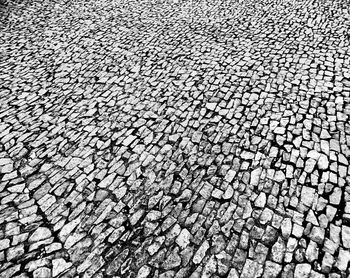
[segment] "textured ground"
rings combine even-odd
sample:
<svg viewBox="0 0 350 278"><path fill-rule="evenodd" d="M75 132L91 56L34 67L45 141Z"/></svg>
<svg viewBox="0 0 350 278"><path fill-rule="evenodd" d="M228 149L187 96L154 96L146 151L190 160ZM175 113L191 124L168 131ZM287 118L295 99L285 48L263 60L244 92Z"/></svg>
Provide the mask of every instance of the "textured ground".
<svg viewBox="0 0 350 278"><path fill-rule="evenodd" d="M33 1L10 1L9 14L2 13L0 43L0 277L157 277L161 278L182 277L306 277L350 277L350 63L349 46L350 10L348 1L259 1L145 1Z"/></svg>

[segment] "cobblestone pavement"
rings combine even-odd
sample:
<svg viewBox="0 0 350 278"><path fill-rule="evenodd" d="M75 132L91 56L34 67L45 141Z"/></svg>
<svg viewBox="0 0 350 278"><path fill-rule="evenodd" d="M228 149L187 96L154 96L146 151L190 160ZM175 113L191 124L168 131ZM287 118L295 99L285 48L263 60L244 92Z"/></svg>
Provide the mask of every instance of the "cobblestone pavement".
<svg viewBox="0 0 350 278"><path fill-rule="evenodd" d="M349 277L350 273L350 61L349 50L350 6L348 1L231 1L172 2L130 1L26 1L13 1L1 28L0 99L0 277L94 277L157 277L161 278L200 277L302 277Z"/></svg>

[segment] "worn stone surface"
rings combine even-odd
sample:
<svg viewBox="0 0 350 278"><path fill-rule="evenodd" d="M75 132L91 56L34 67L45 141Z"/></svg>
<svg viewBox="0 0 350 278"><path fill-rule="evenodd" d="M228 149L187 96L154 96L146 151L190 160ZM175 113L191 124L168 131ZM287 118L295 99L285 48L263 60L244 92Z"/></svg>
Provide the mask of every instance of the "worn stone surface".
<svg viewBox="0 0 350 278"><path fill-rule="evenodd" d="M177 277L348 277L350 273L350 167L350 105L349 4L346 0L300 1L285 0L201 1L133 1L69 1L11 1L0 23L0 277Z"/></svg>

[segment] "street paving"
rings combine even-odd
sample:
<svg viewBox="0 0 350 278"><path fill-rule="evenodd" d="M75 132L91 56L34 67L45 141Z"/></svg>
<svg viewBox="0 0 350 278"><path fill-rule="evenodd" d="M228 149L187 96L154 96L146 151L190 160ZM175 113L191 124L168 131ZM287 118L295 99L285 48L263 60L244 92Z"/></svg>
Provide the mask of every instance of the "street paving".
<svg viewBox="0 0 350 278"><path fill-rule="evenodd" d="M350 52L350 3L345 0L216 0L95 0L70 0L8 1L6 10L1 13L0 42L0 277L36 278L57 277L145 277L175 278L188 277L341 278L350 277Z"/></svg>

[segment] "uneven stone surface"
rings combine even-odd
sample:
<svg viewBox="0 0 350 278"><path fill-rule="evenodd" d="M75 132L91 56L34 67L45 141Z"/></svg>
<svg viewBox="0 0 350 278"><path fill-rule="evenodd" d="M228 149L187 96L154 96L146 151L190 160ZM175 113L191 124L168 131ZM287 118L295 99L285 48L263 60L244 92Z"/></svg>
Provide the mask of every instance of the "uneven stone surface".
<svg viewBox="0 0 350 278"><path fill-rule="evenodd" d="M102 1L28 1L11 1L1 25L0 40L1 57L0 62L0 277L177 277L348 277L350 273L350 118L349 4L346 0L301 1L246 1Z"/></svg>

